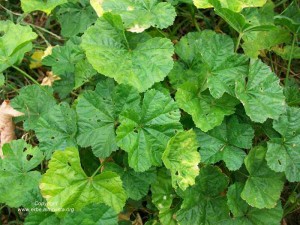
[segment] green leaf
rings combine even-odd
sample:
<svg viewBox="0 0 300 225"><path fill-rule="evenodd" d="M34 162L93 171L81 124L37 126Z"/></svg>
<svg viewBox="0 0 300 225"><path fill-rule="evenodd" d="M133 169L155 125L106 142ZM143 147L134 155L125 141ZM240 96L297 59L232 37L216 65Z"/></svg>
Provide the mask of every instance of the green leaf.
<svg viewBox="0 0 300 225"><path fill-rule="evenodd" d="M155 180L156 176L153 170L148 171L144 172L135 172L135 171L131 169L129 170L124 172L120 179L122 179L124 188L128 197L134 200L138 200L147 195L151 182L152 184Z"/></svg>
<svg viewBox="0 0 300 225"><path fill-rule="evenodd" d="M110 207L105 205L106 204L91 204L86 206L79 211L68 213L63 220L61 224L64 225L76 224L93 225L97 224L98 225L116 225L118 220L118 216L116 212L111 208Z"/></svg>
<svg viewBox="0 0 300 225"><path fill-rule="evenodd" d="M20 89L19 95L14 98L11 102L12 107L16 110L23 112L26 115L19 118L25 121L23 125L25 130L35 130L37 125L38 119L42 116L48 113L51 108L57 104L53 96L53 92L52 88L45 86L41 87L37 85L29 85Z"/></svg>
<svg viewBox="0 0 300 225"><path fill-rule="evenodd" d="M8 20L6 21L0 21L0 34L1 32L0 39L0 73L9 67L16 63L20 63L24 56L24 54L32 49L32 41L37 38L36 33L32 32L31 27L27 26L23 26L16 24Z"/></svg>
<svg viewBox="0 0 300 225"><path fill-rule="evenodd" d="M271 139L268 143L268 149L266 158L269 166L272 170L278 172L285 172L287 179L291 182L300 181L300 128L299 124L300 114L300 108L287 107L287 112L280 116L279 119L274 121L273 124L274 129L281 134L282 138L275 138Z"/></svg>
<svg viewBox="0 0 300 225"><path fill-rule="evenodd" d="M276 24L284 26L288 28L291 32L295 34L299 34L300 30L300 11L299 6L296 1L295 3L294 1L289 4L289 5L281 14L274 17L275 22Z"/></svg>
<svg viewBox="0 0 300 225"><path fill-rule="evenodd" d="M97 17L96 13L90 4L88 0L85 0L80 2L63 4L59 9L56 15L57 15L58 22L61 24L61 34L65 37L71 37L83 32L91 25L96 21Z"/></svg>
<svg viewBox="0 0 300 225"><path fill-rule="evenodd" d="M286 60L289 60L290 56L293 59L300 59L300 47L298 46L294 46L294 49L291 45L287 45L283 47L276 47L272 48L273 51L282 58Z"/></svg>
<svg viewBox="0 0 300 225"><path fill-rule="evenodd" d="M174 216L176 208L175 209L171 209L172 204L173 200L176 196L175 190L173 189L172 184L171 176L165 168L163 168L158 171L156 181L151 185L152 201L159 211L159 218L161 223L164 224L172 225L176 225L177 223L174 218Z"/></svg>
<svg viewBox="0 0 300 225"><path fill-rule="evenodd" d="M196 184L193 186L188 188L183 194L183 201L180 210L176 213L176 217L180 224L185 225L189 225L193 220L193 224L222 224L223 221L227 219L229 215L229 211L228 207L226 203L226 197L222 194L227 187L229 181L227 177L223 174L219 168L211 166L207 166L200 169L200 173L196 180Z"/></svg>
<svg viewBox="0 0 300 225"><path fill-rule="evenodd" d="M26 217L24 223L24 225L45 225L56 224L60 224L60 219L56 217L56 216L53 212L45 211L39 211L37 212L30 212Z"/></svg>
<svg viewBox="0 0 300 225"><path fill-rule="evenodd" d="M44 1L40 0L21 0L21 6L24 12L25 13L29 13L33 11L39 10L44 12L48 14L50 14L53 9L57 6L68 2L68 0L48 0Z"/></svg>
<svg viewBox="0 0 300 225"><path fill-rule="evenodd" d="M33 193L38 191L38 184L41 176L39 171L31 171L41 163L44 157L43 155L37 147L34 148L21 139L22 140L13 141L8 144L3 144L3 149L4 159L0 159L0 202L5 204L11 207L16 207L25 206L33 201Z"/></svg>
<svg viewBox="0 0 300 225"><path fill-rule="evenodd" d="M76 80L75 75L81 76L82 71L82 64L85 59L84 53L82 49L79 45L82 40L78 37L73 37L69 40L68 40L64 46L57 46L53 48L51 55L46 56L42 61L43 65L50 66L52 67L52 72L56 75L60 77L61 79L53 83L53 87L54 91L58 93L62 99L64 98L74 89ZM91 76L95 75L95 71L89 69L90 65L86 62L86 74L89 70L94 73Z"/></svg>
<svg viewBox="0 0 300 225"><path fill-rule="evenodd" d="M180 82L184 83L186 81L199 80L202 82L207 79L207 84L209 88L211 95L216 98L220 98L225 92L234 96L234 85L236 80L246 75L248 67L248 58L242 55L236 54L234 52L234 44L232 40L229 36L218 34L212 31L206 31L195 33L190 33L182 38L175 48L175 52L180 58L175 65L175 69L172 70L169 76L172 83L178 86Z"/></svg>
<svg viewBox="0 0 300 225"><path fill-rule="evenodd" d="M110 12L120 15L124 23L125 28L129 31L138 33L142 32L150 27L156 27L160 29L166 28L172 25L174 21L176 16L176 12L174 7L170 3L162 2L155 0L142 0L138 1L128 0L105 0L100 3L102 8L103 12Z"/></svg>
<svg viewBox="0 0 300 225"><path fill-rule="evenodd" d="M259 209L264 208L274 208L276 205L280 197L284 182L283 177L281 173L277 173L273 171L269 168L265 159L266 151L264 147L259 146L252 149L245 159L245 165L249 173L249 175L244 188L241 194L241 198L245 200L248 204Z"/></svg>
<svg viewBox="0 0 300 225"><path fill-rule="evenodd" d="M288 81L286 78L285 81L284 94L286 98L286 101L287 105L292 106L296 106L300 105L300 86L298 80L297 80L293 78L289 78Z"/></svg>
<svg viewBox="0 0 300 225"><path fill-rule="evenodd" d="M136 172L132 169L127 167L123 168L120 166L114 163L106 163L105 166L105 170L115 172L120 175L121 179L123 183L123 186L128 197L132 199L137 201L148 194L150 185L156 180L156 170L153 168L147 171L143 172Z"/></svg>
<svg viewBox="0 0 300 225"><path fill-rule="evenodd" d="M77 141L80 146L85 147L91 146L94 154L98 157L104 158L109 156L112 152L117 150L117 146L115 134L115 128L119 122L119 114L127 108L132 107L139 104L140 97L136 89L130 86L122 85L115 86L113 79L108 79L99 83L94 91L85 91L80 96L76 108L78 119L78 132Z"/></svg>
<svg viewBox="0 0 300 225"><path fill-rule="evenodd" d="M127 84L136 87L141 93L149 88L156 82L162 81L167 75L173 67L173 61L172 57L173 53L173 49L172 42L165 38L150 38L150 36L146 34L135 34L126 32L120 16L107 13L97 20L96 24L88 29L83 36L82 44L81 45L85 51L87 58L94 68L100 73L106 76L113 78L119 83Z"/></svg>
<svg viewBox="0 0 300 225"><path fill-rule="evenodd" d="M240 225L238 224L247 225L267 224L271 225L280 224L283 214L283 210L282 210L280 202L278 202L275 208L269 209L259 209L249 206L241 197L241 193L244 187L243 183L235 183L229 187L227 194L228 201L228 205L233 215L233 220L232 218L231 224Z"/></svg>
<svg viewBox="0 0 300 225"><path fill-rule="evenodd" d="M252 140L254 136L254 131L250 125L245 123L240 123L237 118L238 117L233 116L224 120L224 121L220 126L216 127L212 130L208 131L207 133L197 130L197 138L200 145L200 152L202 159L203 163L215 163L221 160L225 162L228 169L231 170L237 170L242 166L244 158L247 154L242 149L250 149L252 146Z"/></svg>
<svg viewBox="0 0 300 225"><path fill-rule="evenodd" d="M275 50L272 47L285 42L289 40L290 39L290 35L288 31L287 30L276 27L274 30L268 31L251 32L247 33L243 36L243 40L244 42L242 45L243 50L244 50L246 55L253 58L257 58L257 57L263 49L270 50Z"/></svg>
<svg viewBox="0 0 300 225"><path fill-rule="evenodd" d="M177 104L168 96L156 90L150 90L145 93L141 106L136 106L128 109L121 114L120 119L120 125L117 130L117 136L118 146L128 152L128 156L129 166L139 173L147 170L153 165L157 166L161 165L161 158L169 140L177 131L182 129L179 121L180 117L180 113Z"/></svg>
<svg viewBox="0 0 300 225"><path fill-rule="evenodd" d="M196 127L200 128L202 131L206 132L221 124L225 116L233 114L235 111L235 107L239 102L233 97L225 93L220 99L216 99L211 96L208 90L201 92L202 87L194 83L186 83L180 87L177 91L176 96L176 100L180 108L182 109L191 115Z"/></svg>
<svg viewBox="0 0 300 225"><path fill-rule="evenodd" d="M277 76L272 72L270 68L259 60L255 60L250 63L249 71L246 79L241 79L236 82L236 90L235 90L237 98L242 102L245 108L246 114L250 117L252 121L261 123L267 120L267 118L278 119L279 115L285 110L285 100L282 87L279 84L279 80Z"/></svg>
<svg viewBox="0 0 300 225"><path fill-rule="evenodd" d="M47 201L47 206L50 210L54 210L57 208L73 208L76 210L80 210L85 206L92 203L104 203L112 208L117 212L121 212L126 200L126 195L120 178L116 173L110 172L106 172L90 177L86 175L81 167L79 155L77 148L71 147L73 148L68 148L63 151L57 151L53 154L48 166L49 168L43 176L40 182L40 188L43 196ZM56 215L63 216L67 213L64 211L59 211Z"/></svg>
<svg viewBox="0 0 300 225"><path fill-rule="evenodd" d="M236 12L240 12L243 8L250 7L259 7L263 6L266 2L266 0L219 0L220 4L222 8L227 8L231 10ZM211 0L193 0L194 3L197 8L208 8L213 7L213 4Z"/></svg>
<svg viewBox="0 0 300 225"><path fill-rule="evenodd" d="M63 103L53 107L45 114L40 117L37 123L35 130L36 135L39 140L39 146L42 151L44 151L49 158L54 151L59 150L63 150L67 147L77 146L75 137L77 132L76 118L76 114L74 110L70 108L67 103Z"/></svg>
<svg viewBox="0 0 300 225"><path fill-rule="evenodd" d="M87 60L88 59L84 59L84 60L78 62L75 66L75 75L74 73L75 79L75 84L74 89L76 89L80 87L95 75L97 74L97 72L91 65Z"/></svg>
<svg viewBox="0 0 300 225"><path fill-rule="evenodd" d="M175 136L170 139L166 148L163 154L162 159L167 169L171 171L172 181L172 185L176 190L177 186L183 190L185 190L189 186L195 185L195 178L198 176L199 172L198 164L200 163L200 155L197 150L199 146L197 141L195 132L192 130L188 131L178 132Z"/></svg>

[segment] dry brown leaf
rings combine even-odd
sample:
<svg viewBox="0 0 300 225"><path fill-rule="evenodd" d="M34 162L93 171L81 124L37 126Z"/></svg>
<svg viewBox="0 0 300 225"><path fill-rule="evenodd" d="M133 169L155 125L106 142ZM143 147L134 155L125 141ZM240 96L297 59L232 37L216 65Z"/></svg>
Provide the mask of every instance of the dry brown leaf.
<svg viewBox="0 0 300 225"><path fill-rule="evenodd" d="M6 100L1 104L0 109L0 157L3 158L2 146L6 143L8 143L12 140L16 138L15 135L15 127L12 118L24 115L25 114L16 110L11 107L10 102L9 100Z"/></svg>
<svg viewBox="0 0 300 225"><path fill-rule="evenodd" d="M56 75L54 75L52 71L47 71L46 74L47 75L42 81L41 85L44 86L52 86L55 80L56 81L62 79Z"/></svg>

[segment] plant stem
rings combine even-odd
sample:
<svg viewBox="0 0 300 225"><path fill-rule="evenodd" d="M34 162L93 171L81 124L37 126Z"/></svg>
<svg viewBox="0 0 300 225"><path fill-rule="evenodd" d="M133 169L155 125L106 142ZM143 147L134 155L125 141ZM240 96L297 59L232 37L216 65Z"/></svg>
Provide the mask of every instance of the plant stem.
<svg viewBox="0 0 300 225"><path fill-rule="evenodd" d="M30 80L34 83L40 86L41 86L37 81L24 71L17 67L13 65L12 66L13 68L19 72L24 76Z"/></svg>
<svg viewBox="0 0 300 225"><path fill-rule="evenodd" d="M286 86L288 85L288 81L290 73L291 68L291 64L293 56L295 43L297 38L297 34L294 34L293 37L292 45L290 54L288 62L288 66L286 76L286 80L285 84Z"/></svg>

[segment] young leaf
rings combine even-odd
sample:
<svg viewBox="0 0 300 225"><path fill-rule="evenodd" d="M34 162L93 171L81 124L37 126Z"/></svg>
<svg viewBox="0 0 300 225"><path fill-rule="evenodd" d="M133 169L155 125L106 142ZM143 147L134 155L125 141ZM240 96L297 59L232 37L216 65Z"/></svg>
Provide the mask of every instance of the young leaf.
<svg viewBox="0 0 300 225"><path fill-rule="evenodd" d="M247 154L241 149L250 149L252 146L252 140L254 136L254 131L250 125L244 123L240 123L236 117L232 117L225 120L221 125L206 133L196 129L197 137L198 141L201 147L200 152L202 159L203 163L215 163L221 160L225 162L228 169L231 170L237 170L242 166L244 158Z"/></svg>
<svg viewBox="0 0 300 225"><path fill-rule="evenodd" d="M20 118L25 120L23 125L25 130L34 130L36 127L38 119L42 116L48 113L51 108L57 104L53 96L53 92L52 88L45 86L41 87L37 85L29 85L24 87L20 90L19 95L14 98L11 102L12 107L17 110L22 112L26 115Z"/></svg>
<svg viewBox="0 0 300 225"><path fill-rule="evenodd" d="M96 70L106 76L113 78L119 83L127 84L136 87L141 93L149 88L156 82L162 81L167 75L173 67L173 59L172 61L173 49L172 42L165 38L150 38L150 36L146 34L134 34L126 32L120 16L114 15L106 12L102 17L97 20L96 24L88 29L83 36L81 47L85 50L88 60Z"/></svg>
<svg viewBox="0 0 300 225"><path fill-rule="evenodd" d="M233 215L233 219L231 221L232 224L254 225L261 224L280 224L281 219L283 215L283 210L282 210L280 202L278 202L275 208L269 209L259 209L249 206L241 197L241 193L244 187L243 183L235 183L229 187L227 194L228 201L228 205Z"/></svg>
<svg viewBox="0 0 300 225"><path fill-rule="evenodd" d="M220 224L229 217L229 211L228 207L226 203L226 197L222 196L222 192L226 189L229 181L227 176L222 173L219 168L211 166L207 166L200 169L200 173L196 180L196 184L193 186L188 188L183 194L183 201L180 210L176 214L176 218L180 224L185 225L189 225L193 220L193 224Z"/></svg>
<svg viewBox="0 0 300 225"><path fill-rule="evenodd" d="M30 203L34 200L32 193L38 191L38 184L41 176L39 171L31 171L41 163L44 157L43 155L37 147L33 148L31 145L27 144L24 140L20 139L20 140L10 142L10 143L3 146L4 159L0 159L0 202L6 204L11 207L16 207L25 206ZM29 155L31 158L27 159Z"/></svg>
<svg viewBox="0 0 300 225"><path fill-rule="evenodd" d="M63 150L67 147L77 146L75 137L77 132L76 115L74 110L70 108L67 103L62 103L51 108L48 113L45 114L40 117L37 123L35 130L36 135L39 140L39 146L42 151L44 151L47 156L50 157L52 153L57 150Z"/></svg>
<svg viewBox="0 0 300 225"><path fill-rule="evenodd" d="M5 78L3 74L1 72L0 75L0 87L2 87L5 83Z"/></svg>
<svg viewBox="0 0 300 225"><path fill-rule="evenodd" d="M104 204L91 204L86 206L79 211L73 212L68 213L63 220L61 224L62 225L78 224L91 225L114 225L118 224L118 216L116 212L110 207Z"/></svg>
<svg viewBox="0 0 300 225"><path fill-rule="evenodd" d="M102 9L102 13L109 12L120 15L124 23L125 28L129 31L138 33L142 32L146 29L153 26L161 29L166 28L173 24L176 16L176 12L174 7L170 3L162 2L158 0L141 0L137 1L129 0L106 0L98 2Z"/></svg>
<svg viewBox="0 0 300 225"><path fill-rule="evenodd" d="M29 13L33 11L39 10L44 12L48 14L50 14L53 9L59 5L63 4L68 2L68 0L48 0L44 1L38 0L21 0L21 6L24 12L25 13Z"/></svg>
<svg viewBox="0 0 300 225"><path fill-rule="evenodd" d="M58 22L61 24L61 34L66 37L71 37L83 32L91 25L96 21L97 17L96 13L92 7L89 3L89 0L86 0L75 3L70 2L66 4L63 4L59 9L56 15L57 15Z"/></svg>
<svg viewBox="0 0 300 225"><path fill-rule="evenodd" d="M236 80L236 88L235 92L237 97L243 104L245 108L246 114L250 117L252 121L261 123L267 120L267 118L278 119L279 115L285 110L285 100L282 87L279 84L279 80L277 76L272 72L270 68L259 60L255 60L250 63L247 79Z"/></svg>
<svg viewBox="0 0 300 225"><path fill-rule="evenodd" d="M77 148L71 147L73 148L68 148L63 151L55 151L49 163L49 168L45 174L43 175L39 185L43 196L47 201L47 208L54 210L57 208L73 208L76 210L80 210L85 206L92 203L104 203L112 208L117 212L121 212L126 200L126 195L120 178L116 173L110 172L106 172L90 177L86 175L81 167L79 155ZM57 212L57 216L64 216L67 211L61 211Z"/></svg>
<svg viewBox="0 0 300 225"><path fill-rule="evenodd" d="M146 92L141 106L137 106L130 108L122 113L120 117L120 125L117 130L117 136L118 146L128 152L128 156L129 166L133 168L136 172L141 172L145 171L151 167L151 165L161 165L161 158L169 140L177 131L182 129L179 121L180 117L180 113L177 104L168 96L160 92L153 89Z"/></svg>
<svg viewBox="0 0 300 225"><path fill-rule="evenodd" d="M273 170L277 172L285 172L287 179L291 182L295 182L300 181L300 128L299 123L300 115L300 111L298 108L288 107L287 112L280 116L279 119L274 121L273 124L274 129L281 134L282 138L277 138L271 139L268 143L268 149L266 157L269 167Z"/></svg>
<svg viewBox="0 0 300 225"><path fill-rule="evenodd" d="M176 100L180 108L181 108L192 116L195 125L203 131L206 132L221 124L225 116L233 114L235 111L235 106L239 103L237 99L225 93L220 99L216 99L211 96L208 90L202 92L202 87L196 84L192 83L186 83L180 87L177 91L176 96Z"/></svg>
<svg viewBox="0 0 300 225"><path fill-rule="evenodd" d="M280 197L284 182L283 177L281 173L277 173L271 170L268 166L265 160L266 150L264 147L259 146L252 149L245 159L245 165L249 173L249 175L243 190L241 194L241 198L245 200L248 204L259 209L264 208L274 208L276 205Z"/></svg>
<svg viewBox="0 0 300 225"><path fill-rule="evenodd" d="M25 53L32 49L32 41L37 38L36 33L32 32L32 29L28 26L22 26L18 24L15 24L9 20L5 21L0 21L0 73L9 67L16 63L19 63L23 58Z"/></svg>
<svg viewBox="0 0 300 225"><path fill-rule="evenodd" d="M127 108L134 107L139 104L140 96L136 89L130 86L122 85L115 86L113 79L108 79L99 83L94 91L87 91L80 95L76 109L78 117L78 132L77 141L80 146L85 147L91 146L94 154L98 157L104 158L109 156L112 152L117 150L117 145L115 135L115 128L119 122L119 114Z"/></svg>
<svg viewBox="0 0 300 225"><path fill-rule="evenodd" d="M188 131L178 132L175 136L170 139L166 148L163 154L162 159L167 169L171 171L172 181L172 185L176 190L177 186L183 190L185 190L189 186L195 185L195 178L198 176L199 172L198 164L200 163L200 155L197 149L199 146L196 139L196 133L192 130Z"/></svg>

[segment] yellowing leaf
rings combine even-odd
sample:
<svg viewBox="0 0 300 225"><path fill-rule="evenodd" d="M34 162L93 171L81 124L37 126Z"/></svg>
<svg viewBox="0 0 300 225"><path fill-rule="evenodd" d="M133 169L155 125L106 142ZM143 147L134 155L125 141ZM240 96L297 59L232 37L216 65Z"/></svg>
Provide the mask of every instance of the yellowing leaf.
<svg viewBox="0 0 300 225"><path fill-rule="evenodd" d="M35 51L32 55L31 58L30 66L29 64L30 69L33 69L41 67L42 65L41 61L44 55L44 52L40 50Z"/></svg>
<svg viewBox="0 0 300 225"><path fill-rule="evenodd" d="M3 102L0 107L0 136L0 157L3 158L2 146L6 143L10 142L11 140L15 139L15 134L14 129L15 127L12 118L24 115L23 113L16 110L10 105L10 101L7 100Z"/></svg>
<svg viewBox="0 0 300 225"><path fill-rule="evenodd" d="M52 53L53 46L49 45L51 46L48 46L44 52L43 56L42 57L43 60L46 56L53 54Z"/></svg>
<svg viewBox="0 0 300 225"><path fill-rule="evenodd" d="M91 6L92 6L99 17L103 15L103 10L102 6L103 0L90 0L90 2Z"/></svg>

